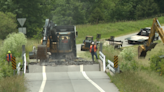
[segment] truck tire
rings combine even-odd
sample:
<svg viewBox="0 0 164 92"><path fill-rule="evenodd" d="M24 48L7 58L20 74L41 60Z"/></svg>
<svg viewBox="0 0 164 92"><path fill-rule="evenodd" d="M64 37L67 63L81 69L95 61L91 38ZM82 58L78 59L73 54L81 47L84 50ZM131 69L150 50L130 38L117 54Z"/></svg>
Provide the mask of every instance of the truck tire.
<svg viewBox="0 0 164 92"><path fill-rule="evenodd" d="M128 44L131 44L131 41L128 40Z"/></svg>
<svg viewBox="0 0 164 92"><path fill-rule="evenodd" d="M81 51L84 51L82 47L85 45L81 45Z"/></svg>

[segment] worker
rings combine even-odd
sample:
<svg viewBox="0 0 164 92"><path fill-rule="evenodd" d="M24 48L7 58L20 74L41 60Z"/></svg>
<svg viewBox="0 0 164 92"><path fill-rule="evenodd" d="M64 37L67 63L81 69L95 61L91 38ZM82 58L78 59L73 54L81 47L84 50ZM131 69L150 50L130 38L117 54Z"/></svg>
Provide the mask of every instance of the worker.
<svg viewBox="0 0 164 92"><path fill-rule="evenodd" d="M65 36L64 39L62 42L64 43L68 43L68 40Z"/></svg>
<svg viewBox="0 0 164 92"><path fill-rule="evenodd" d="M12 55L10 50L9 50L7 55L6 56L7 62L8 60L8 66L10 63L11 60L12 62Z"/></svg>
<svg viewBox="0 0 164 92"><path fill-rule="evenodd" d="M92 61L95 62L94 60L94 56L95 54L97 61L98 59L97 54L96 50L97 52L97 47L94 43L93 41L92 44L90 46L90 52L92 56Z"/></svg>

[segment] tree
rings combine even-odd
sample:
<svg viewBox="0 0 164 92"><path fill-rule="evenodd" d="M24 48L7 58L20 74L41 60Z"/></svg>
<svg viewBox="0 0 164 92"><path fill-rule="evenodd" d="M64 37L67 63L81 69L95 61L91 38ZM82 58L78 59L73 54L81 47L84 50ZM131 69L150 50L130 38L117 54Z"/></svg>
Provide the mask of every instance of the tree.
<svg viewBox="0 0 164 92"><path fill-rule="evenodd" d="M138 6L137 4L135 15L136 18L142 18L147 17L158 14L159 10L157 4L153 1L155 0L143 0Z"/></svg>
<svg viewBox="0 0 164 92"><path fill-rule="evenodd" d="M11 13L12 12L5 12L7 13L0 12L0 39L5 39L8 34L13 32L17 32L18 31L16 27L17 27L16 19L16 15Z"/></svg>
<svg viewBox="0 0 164 92"><path fill-rule="evenodd" d="M26 27L27 31L27 37L31 37L37 33L36 27L37 28L42 28L44 24L45 19L49 17L50 16L50 12L52 7L54 3L54 0L22 0L24 1L20 0L1 0L0 7L1 5L0 10L4 12L11 12L15 14L16 14L16 18L26 18L26 23L25 21L24 27Z"/></svg>

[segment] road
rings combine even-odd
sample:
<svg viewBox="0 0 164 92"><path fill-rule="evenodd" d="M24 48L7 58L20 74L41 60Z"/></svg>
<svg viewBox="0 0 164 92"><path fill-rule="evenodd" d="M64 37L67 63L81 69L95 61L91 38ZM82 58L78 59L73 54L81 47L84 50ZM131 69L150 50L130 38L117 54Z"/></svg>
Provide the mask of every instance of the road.
<svg viewBox="0 0 164 92"><path fill-rule="evenodd" d="M112 83L110 81L109 77L104 72L100 71L99 70L99 64L95 64L93 65L83 65L77 66L73 65L67 66L48 66L30 65L29 68L29 73L26 73L25 76L27 78L28 84L26 84L28 88L28 92L119 92L115 85Z"/></svg>

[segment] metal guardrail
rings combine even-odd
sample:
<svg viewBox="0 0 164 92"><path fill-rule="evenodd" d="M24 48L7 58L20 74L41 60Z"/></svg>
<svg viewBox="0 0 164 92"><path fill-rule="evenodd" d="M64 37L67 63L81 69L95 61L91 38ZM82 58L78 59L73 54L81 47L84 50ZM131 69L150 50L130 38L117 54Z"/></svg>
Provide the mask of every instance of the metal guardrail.
<svg viewBox="0 0 164 92"><path fill-rule="evenodd" d="M100 51L99 51L100 55L99 56L101 60L103 63L103 70L104 72L106 68L105 55Z"/></svg>
<svg viewBox="0 0 164 92"><path fill-rule="evenodd" d="M24 53L23 57L24 61L23 59L24 63L24 75L26 72L26 53Z"/></svg>
<svg viewBox="0 0 164 92"><path fill-rule="evenodd" d="M114 63L112 61L108 60L107 61L108 63L107 68L114 73L115 73Z"/></svg>
<svg viewBox="0 0 164 92"><path fill-rule="evenodd" d="M112 61L108 60L107 59L108 64L106 68L106 65L105 56L100 50L99 52L100 56L99 56L101 60L103 63L103 71L105 71L105 69L108 69L114 73L119 73L120 71L119 66L116 68L114 68L114 63Z"/></svg>
<svg viewBox="0 0 164 92"><path fill-rule="evenodd" d="M21 64L20 61L17 65L16 70L17 68L17 73L19 76L20 72L20 68L21 70L20 66Z"/></svg>

